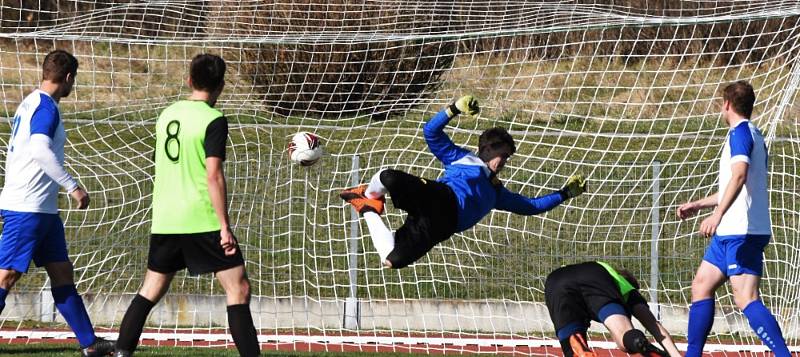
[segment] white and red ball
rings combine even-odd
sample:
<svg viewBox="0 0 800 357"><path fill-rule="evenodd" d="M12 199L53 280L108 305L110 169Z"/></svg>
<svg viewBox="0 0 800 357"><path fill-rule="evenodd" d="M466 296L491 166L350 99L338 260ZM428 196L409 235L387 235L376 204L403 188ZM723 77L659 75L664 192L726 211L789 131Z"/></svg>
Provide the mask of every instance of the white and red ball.
<svg viewBox="0 0 800 357"><path fill-rule="evenodd" d="M292 137L287 146L288 155L293 162L303 166L310 166L316 163L323 155L323 150L320 138L315 134L307 132L298 132Z"/></svg>

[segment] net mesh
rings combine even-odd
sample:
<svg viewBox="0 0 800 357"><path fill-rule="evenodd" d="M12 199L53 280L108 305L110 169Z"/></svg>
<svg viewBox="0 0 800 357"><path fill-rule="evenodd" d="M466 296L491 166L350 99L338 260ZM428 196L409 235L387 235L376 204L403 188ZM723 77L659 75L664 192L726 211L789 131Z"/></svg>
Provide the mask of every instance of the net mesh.
<svg viewBox="0 0 800 357"><path fill-rule="evenodd" d="M97 325L116 328L146 269L152 178L153 123L161 110L184 95L189 60L202 51L221 55L228 62L227 85L218 105L231 123L226 169L232 223L243 248L252 285L254 318L263 335L473 338L544 340L554 337L543 303L544 277L560 265L595 259L622 266L637 275L675 334L685 336L691 280L708 241L694 233L701 218L680 222L675 215L677 205L715 192L719 157L726 130L717 113L721 86L740 78L753 83L757 96L753 120L768 140L773 238L766 251L762 295L781 323L790 344L797 345L798 327L798 162L797 89L800 78L798 51L800 3L793 1L445 1L85 1L3 1L0 5L0 115L10 119L22 98L39 84L42 59L56 47L73 52L81 62L75 91L59 105L68 134L67 167L89 191L94 202L87 212L70 209L67 196L60 199L78 286ZM452 120L446 131L456 143L475 149L481 130L500 125L510 129L519 149L501 175L508 189L535 197L559 188L570 174L581 173L589 178L590 192L543 215L526 217L495 211L474 227L439 245L415 265L399 271L382 269L362 221L350 251L352 214L336 194L358 176L362 182L381 168L392 167L435 180L443 170L425 146L421 130L426 120L454 98L470 93L481 100L481 115ZM193 277L181 272L147 324L150 332L209 334L226 327L223 291L211 276ZM54 313L44 270L33 270L18 283L0 322L2 330L26 330L31 320L60 322ZM735 308L729 287L718 291L720 311L710 342L760 344ZM324 137L326 157L310 169L291 165L284 152L289 136L303 129ZM359 300L359 328L344 325L347 297ZM397 229L405 214L389 205L386 221ZM532 354L559 354L553 347ZM442 349L460 351L464 348L453 345ZM502 353L500 346L483 352Z"/></svg>

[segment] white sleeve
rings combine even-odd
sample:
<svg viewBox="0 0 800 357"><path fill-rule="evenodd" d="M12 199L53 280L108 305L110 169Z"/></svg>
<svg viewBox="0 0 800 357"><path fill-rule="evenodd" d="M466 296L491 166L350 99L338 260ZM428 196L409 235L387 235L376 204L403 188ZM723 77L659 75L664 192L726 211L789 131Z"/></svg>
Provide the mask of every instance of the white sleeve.
<svg viewBox="0 0 800 357"><path fill-rule="evenodd" d="M30 154L34 161L41 167L45 174L61 186L68 192L71 192L78 187L78 183L66 171L60 163L52 149L52 140L49 136L42 134L32 134L29 142Z"/></svg>

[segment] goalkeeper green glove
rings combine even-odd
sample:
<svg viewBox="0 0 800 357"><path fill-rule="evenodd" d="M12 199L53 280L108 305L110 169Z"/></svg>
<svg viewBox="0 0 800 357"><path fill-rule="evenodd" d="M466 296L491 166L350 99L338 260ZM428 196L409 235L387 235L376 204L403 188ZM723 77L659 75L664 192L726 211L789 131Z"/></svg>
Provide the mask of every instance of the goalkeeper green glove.
<svg viewBox="0 0 800 357"><path fill-rule="evenodd" d="M573 175L568 178L564 186L560 191L566 198L573 198L585 192L587 183L585 179L582 175Z"/></svg>
<svg viewBox="0 0 800 357"><path fill-rule="evenodd" d="M461 113L472 115L478 114L480 110L477 99L470 95L462 97L450 104L447 109L449 117L453 117Z"/></svg>

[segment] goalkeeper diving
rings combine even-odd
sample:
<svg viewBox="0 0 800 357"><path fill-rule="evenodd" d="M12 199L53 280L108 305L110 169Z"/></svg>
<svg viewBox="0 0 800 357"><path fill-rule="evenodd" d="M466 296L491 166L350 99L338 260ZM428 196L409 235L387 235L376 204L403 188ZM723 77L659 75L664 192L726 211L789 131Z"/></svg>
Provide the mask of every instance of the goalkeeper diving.
<svg viewBox="0 0 800 357"><path fill-rule="evenodd" d="M464 96L455 101L428 121L424 127L424 137L430 150L445 166L445 174L437 180L430 180L392 169L384 169L376 173L368 183L344 191L339 195L364 217L374 245L385 267L398 269L408 266L422 257L437 244L449 238L454 234L471 228L493 209L497 209L523 215L536 215L553 209L566 200L582 194L586 189L586 180L580 175L571 176L562 189L543 196L530 198L510 191L504 187L498 176L509 158L516 150L513 138L504 128L497 127L485 130L479 137L479 146L477 155L467 149L455 145L444 131L445 126L459 114L476 115L479 111L478 101L471 96ZM394 206L407 212L405 223L393 234L381 219L387 193L391 195Z"/></svg>

